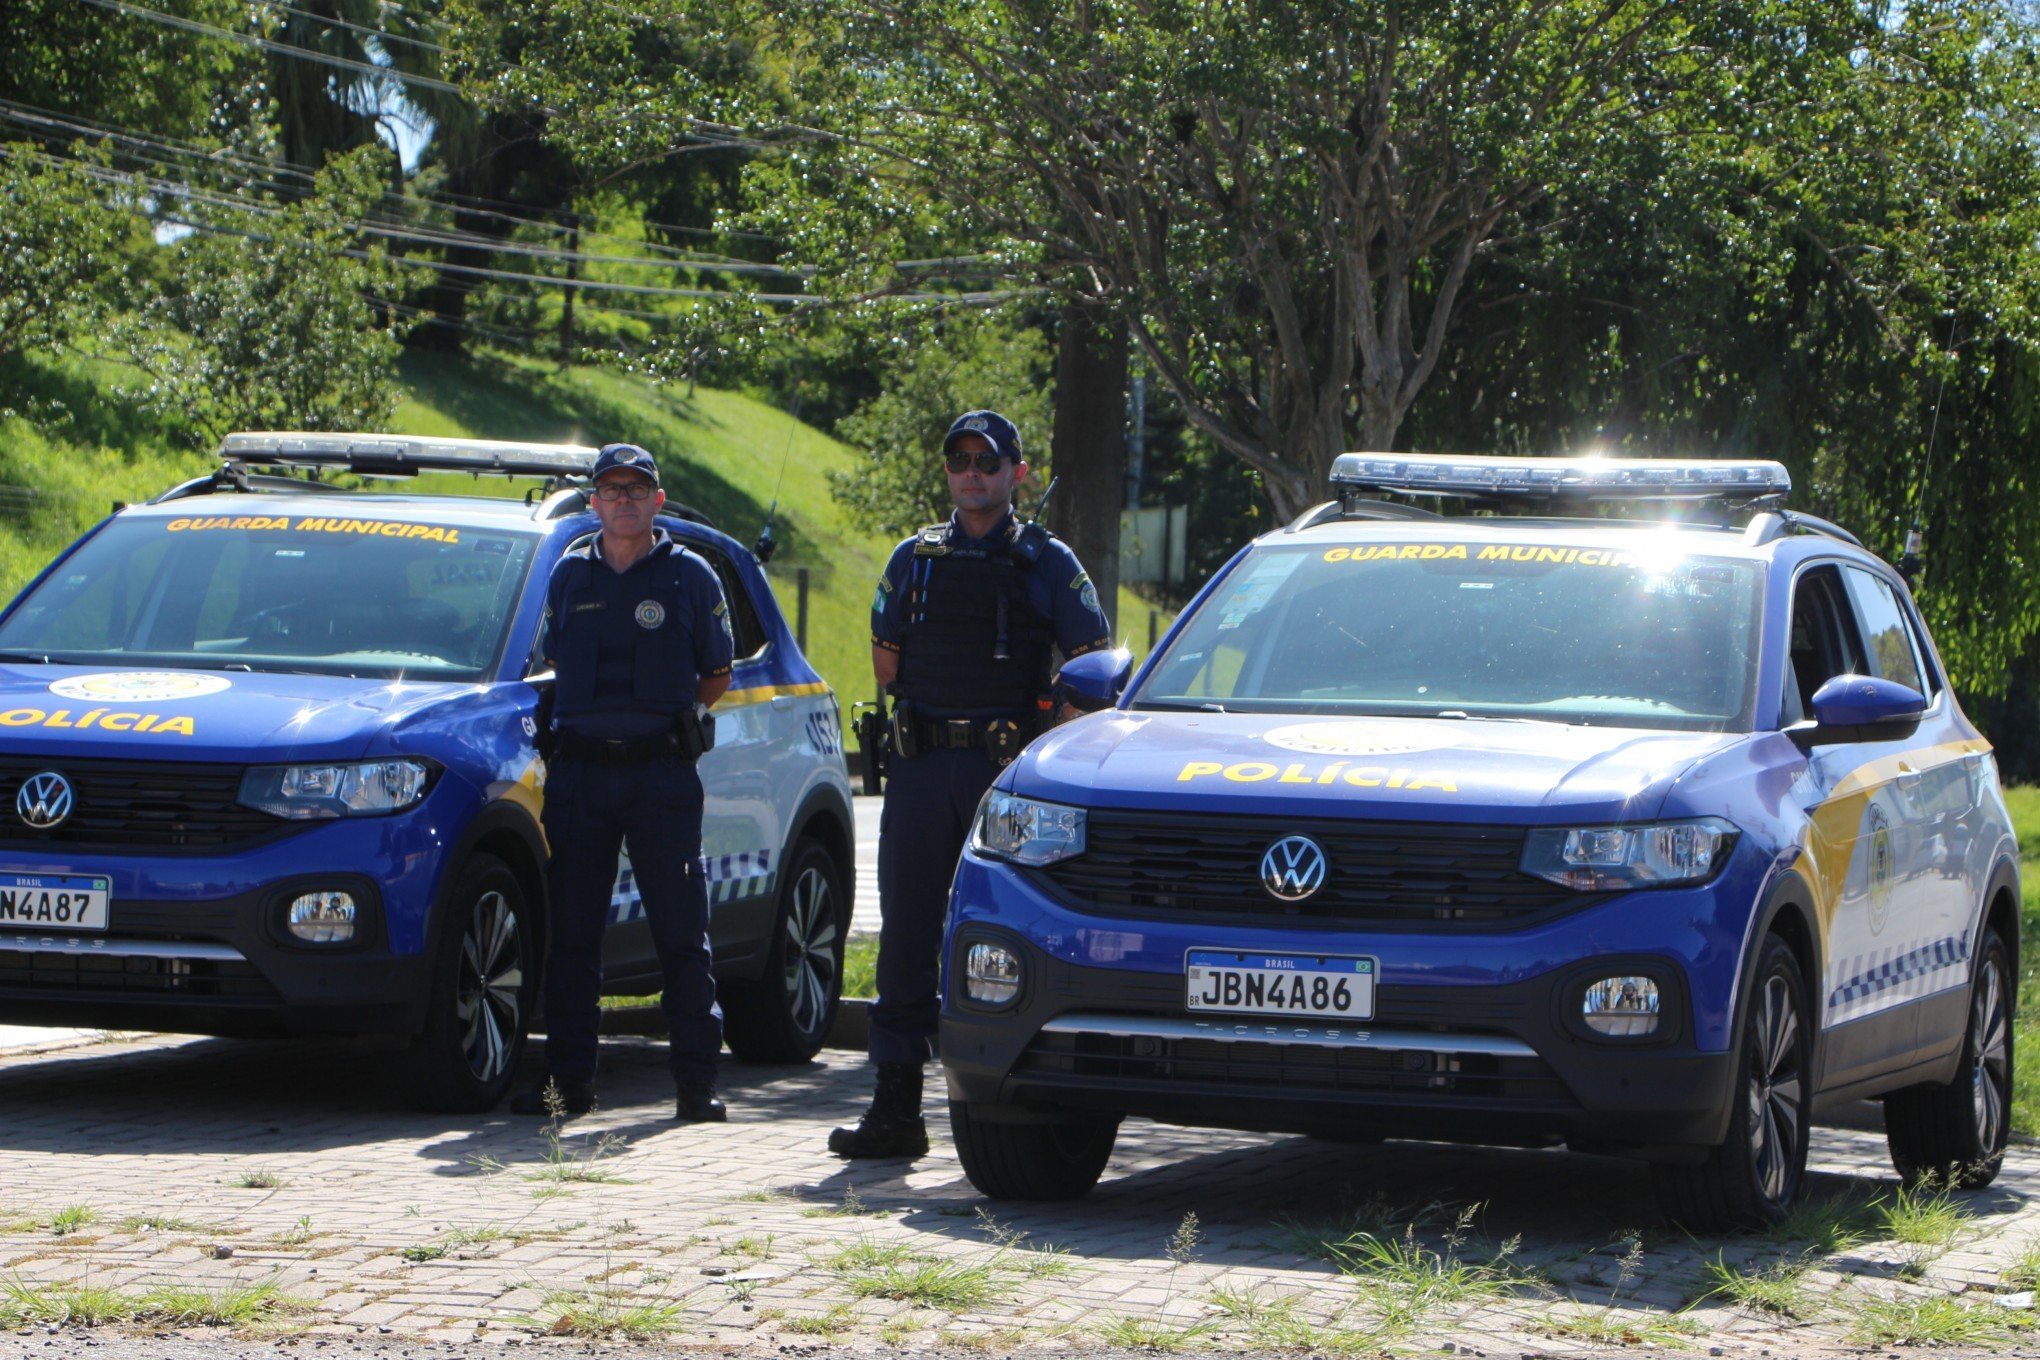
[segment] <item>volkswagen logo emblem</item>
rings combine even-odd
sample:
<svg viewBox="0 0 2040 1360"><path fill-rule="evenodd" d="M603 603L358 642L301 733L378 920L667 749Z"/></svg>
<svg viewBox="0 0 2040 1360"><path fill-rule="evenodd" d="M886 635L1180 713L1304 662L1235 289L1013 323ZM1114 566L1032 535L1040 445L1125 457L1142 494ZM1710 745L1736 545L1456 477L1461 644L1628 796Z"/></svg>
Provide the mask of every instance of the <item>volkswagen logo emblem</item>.
<svg viewBox="0 0 2040 1360"><path fill-rule="evenodd" d="M1272 844L1263 855L1260 865L1261 883L1270 895L1282 901L1297 902L1310 897L1323 885L1327 871L1327 861L1322 849L1310 838L1300 835L1291 835Z"/></svg>
<svg viewBox="0 0 2040 1360"><path fill-rule="evenodd" d="M51 770L31 775L22 783L15 800L15 809L22 822L34 829L51 829L62 823L73 811L74 799L72 787L64 776Z"/></svg>

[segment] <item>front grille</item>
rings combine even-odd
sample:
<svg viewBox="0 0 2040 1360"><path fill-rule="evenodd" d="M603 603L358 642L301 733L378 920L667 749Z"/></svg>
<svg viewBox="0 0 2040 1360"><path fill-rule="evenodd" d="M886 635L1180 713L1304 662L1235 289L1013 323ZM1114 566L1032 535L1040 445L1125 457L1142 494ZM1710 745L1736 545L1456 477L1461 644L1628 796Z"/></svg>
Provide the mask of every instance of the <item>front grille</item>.
<svg viewBox="0 0 2040 1360"><path fill-rule="evenodd" d="M1564 1086L1541 1060L1531 1057L1433 1051L1421 1048L1323 1047L1315 1045L1095 1033L1039 1033L1014 1068L1014 1076L1089 1078L1134 1089L1141 1085L1216 1085L1279 1093L1285 1097L1371 1093L1549 1102L1568 1100Z"/></svg>
<svg viewBox="0 0 2040 1360"><path fill-rule="evenodd" d="M1096 914L1145 913L1174 917L1251 918L1258 924L1354 923L1374 928L1517 928L1600 900L1519 872L1525 833L1522 828L1341 820L1195 816L1111 811L1088 811L1085 853L1034 873L1072 909ZM1292 834L1309 835L1323 850L1329 863L1323 888L1300 903L1281 902L1262 887L1260 860L1274 842Z"/></svg>
<svg viewBox="0 0 2040 1360"><path fill-rule="evenodd" d="M227 764L6 756L0 758L0 849L37 851L70 848L106 855L234 850L299 829L303 826L237 804L244 767ZM75 807L68 818L50 831L25 826L15 809L15 798L25 780L42 771L60 772L73 786Z"/></svg>
<svg viewBox="0 0 2040 1360"><path fill-rule="evenodd" d="M111 995L252 1004L275 1003L281 998L254 966L242 960L102 956L90 954L19 951L0 948L0 988L11 992L48 991L54 1000L83 1001Z"/></svg>

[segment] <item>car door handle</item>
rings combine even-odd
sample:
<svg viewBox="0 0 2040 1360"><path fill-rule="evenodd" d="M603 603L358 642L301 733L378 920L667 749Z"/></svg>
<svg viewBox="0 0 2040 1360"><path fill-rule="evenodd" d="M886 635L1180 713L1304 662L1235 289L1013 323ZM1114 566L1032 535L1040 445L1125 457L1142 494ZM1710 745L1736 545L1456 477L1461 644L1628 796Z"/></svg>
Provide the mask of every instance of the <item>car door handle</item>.
<svg viewBox="0 0 2040 1360"><path fill-rule="evenodd" d="M1916 784L1921 777L1922 771L1915 767L1908 761L1900 760L1896 767L1896 775L1898 782L1909 788Z"/></svg>
<svg viewBox="0 0 2040 1360"><path fill-rule="evenodd" d="M771 706L776 710L785 710L791 708L794 702L791 696L776 695L771 698Z"/></svg>

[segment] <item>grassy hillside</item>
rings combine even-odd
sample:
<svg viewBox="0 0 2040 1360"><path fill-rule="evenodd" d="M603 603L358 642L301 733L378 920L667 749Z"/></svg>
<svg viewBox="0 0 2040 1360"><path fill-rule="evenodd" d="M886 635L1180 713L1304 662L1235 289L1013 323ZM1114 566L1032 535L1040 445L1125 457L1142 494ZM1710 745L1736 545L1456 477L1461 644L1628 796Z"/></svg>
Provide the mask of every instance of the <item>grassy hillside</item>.
<svg viewBox="0 0 2040 1360"><path fill-rule="evenodd" d="M2017 946L2021 970L2019 983L2020 1007L2014 1031L2014 1100L2011 1125L2016 1133L2040 1138L2040 1012L2035 1011L2036 987L2040 987L2040 787L2027 786L2006 789L2006 799L2014 824L2020 835L2022 899L2021 944Z"/></svg>
<svg viewBox="0 0 2040 1360"><path fill-rule="evenodd" d="M589 443L629 440L654 450L670 497L696 508L742 543L754 542L777 495L777 553L767 570L790 622L794 618L797 570L805 566L811 580L807 653L846 702L871 697L868 614L873 584L891 544L855 531L830 494L828 472L851 465L851 450L765 403L730 392L655 383L618 371L496 354L469 357L406 353L401 368L404 395L390 427L402 433ZM215 464L178 430L123 392L137 376L112 365L66 360L16 362L0 378L0 391L28 392L13 411L0 410L0 487L32 488L32 496L0 496L0 598L10 598L49 558L117 503L144 499ZM452 476L419 478L418 487L465 494L522 495L530 483ZM1149 620L1146 603L1122 591L1122 635L1144 654Z"/></svg>

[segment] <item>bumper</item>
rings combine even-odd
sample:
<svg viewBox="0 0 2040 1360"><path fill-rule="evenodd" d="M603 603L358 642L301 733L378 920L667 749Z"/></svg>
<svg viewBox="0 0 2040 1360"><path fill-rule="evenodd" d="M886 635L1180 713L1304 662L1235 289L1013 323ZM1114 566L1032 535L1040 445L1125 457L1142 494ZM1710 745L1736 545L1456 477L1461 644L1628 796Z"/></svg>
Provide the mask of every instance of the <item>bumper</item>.
<svg viewBox="0 0 2040 1360"><path fill-rule="evenodd" d="M1717 1028L1703 1022L1732 1006L1718 958L1701 935L1639 921L1633 906L1619 931L1582 927L1582 916L1515 938L1315 931L1271 934L1266 928L1102 919L1054 902L1012 873L967 855L957 879L947 951L941 1050L951 1100L972 1104L980 1117L1038 1121L1072 1111L1101 1111L1199 1127L1520 1145L1565 1142L1583 1149L1680 1160L1725 1138L1737 1062L1733 1045L1706 1043ZM1382 961L1374 1018L1366 1023L1211 1015L1186 1010L1182 952L1192 946L1374 955ZM1666 991L1663 1030L1644 1041L1599 1039L1576 1025L1579 991L1593 978L1630 970L1649 971ZM961 953L982 938L1020 953L1026 979L1018 1001L990 1012L960 995ZM1670 910L1712 910L1698 902Z"/></svg>
<svg viewBox="0 0 2040 1360"><path fill-rule="evenodd" d="M10 852L0 868L27 873L98 874L111 880L109 924L103 933L0 926L0 1022L214 1034L279 1033L415 1033L422 1027L429 990L426 924L447 850L432 827L446 823L422 811L393 818L318 824L237 854L217 856L77 856L57 861ZM336 889L352 893L358 909L355 938L343 945L311 945L290 937L283 923L288 902L305 891Z"/></svg>

